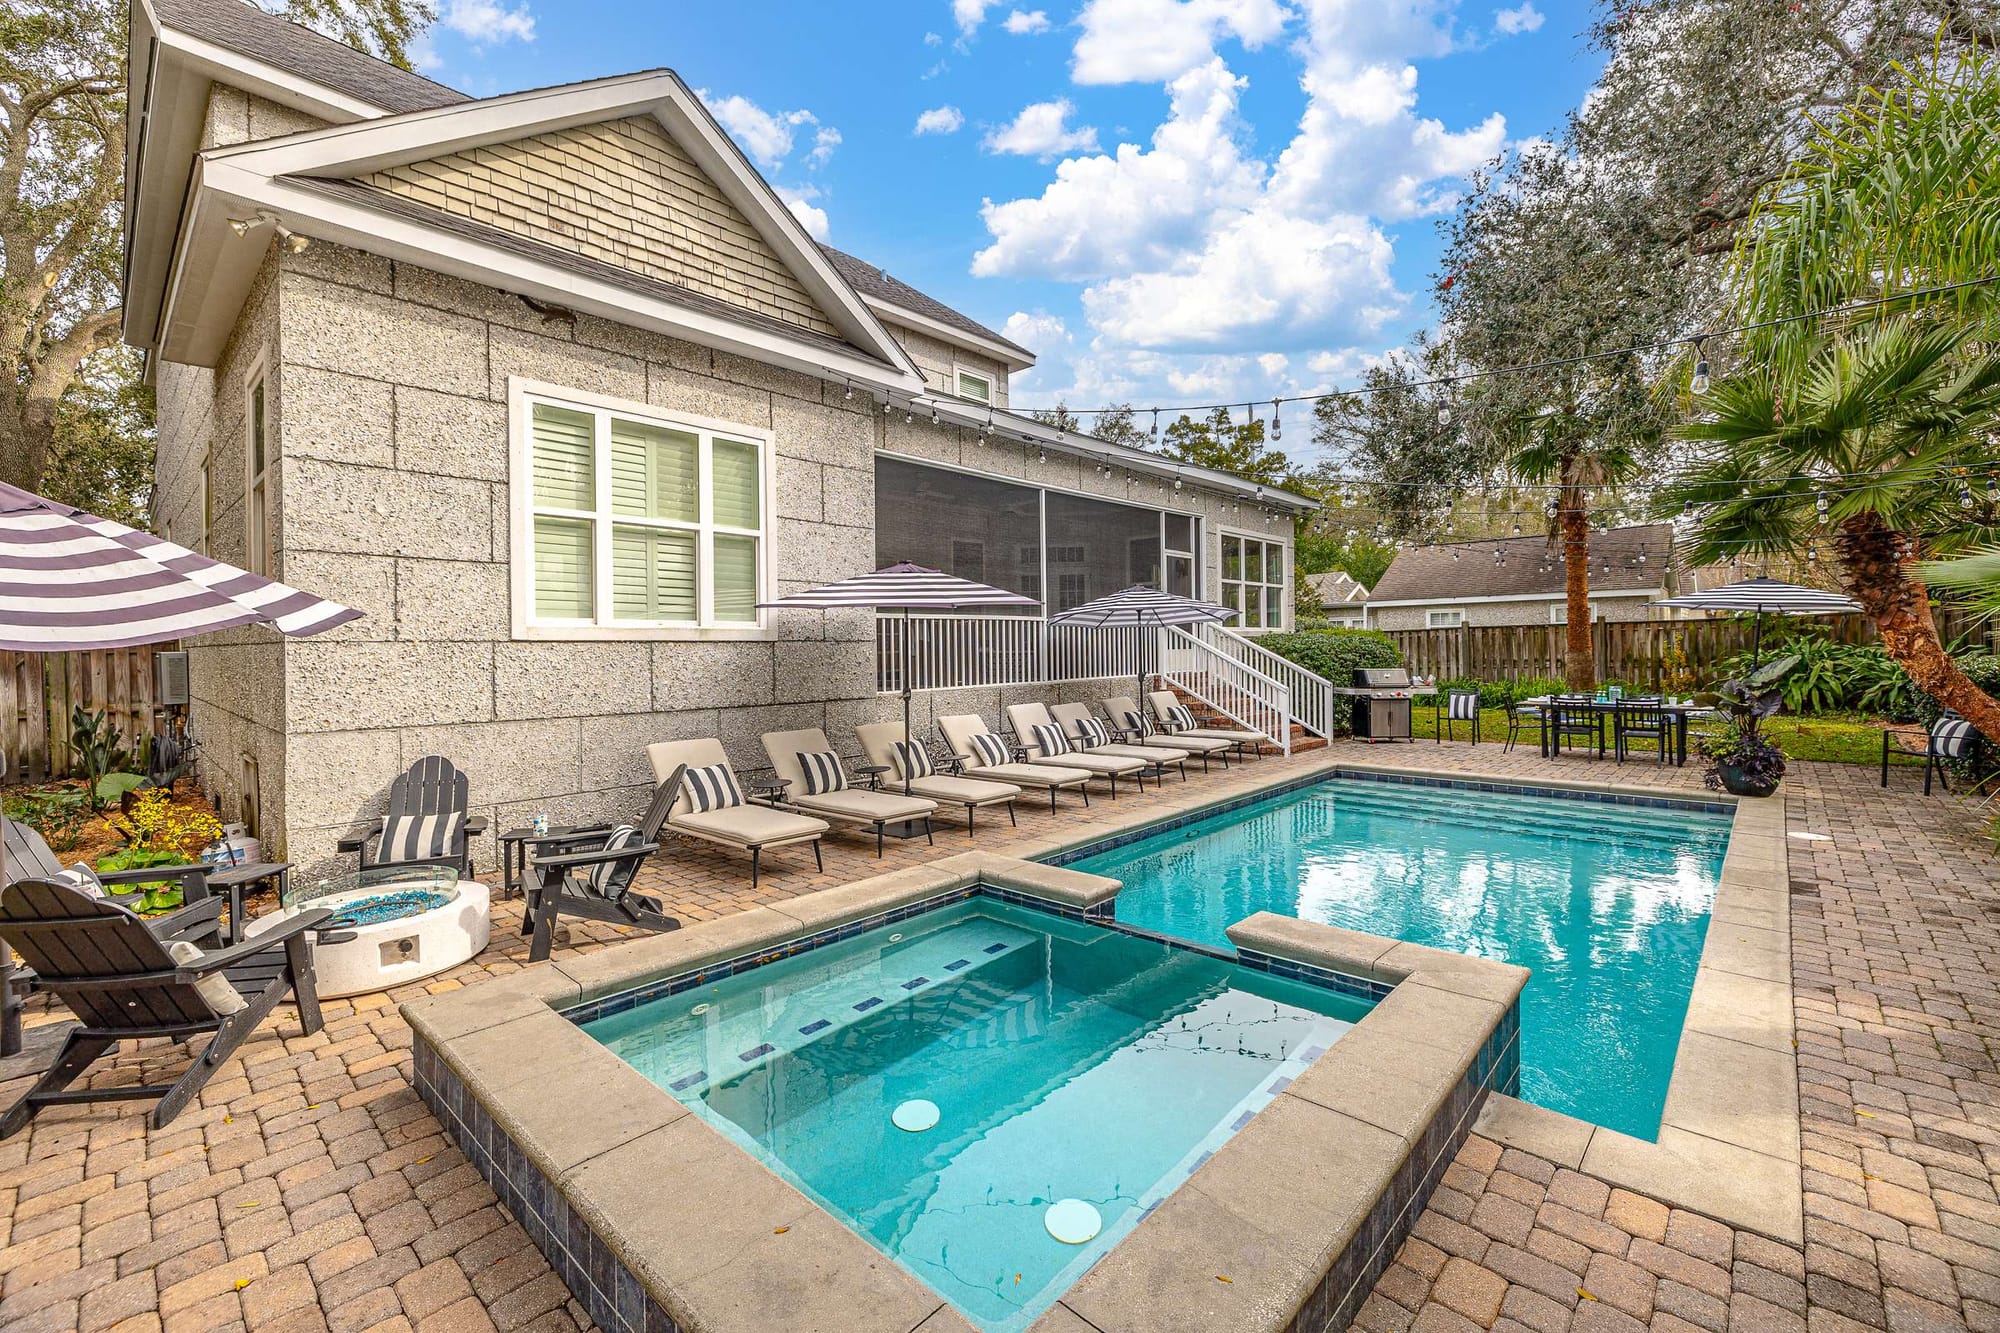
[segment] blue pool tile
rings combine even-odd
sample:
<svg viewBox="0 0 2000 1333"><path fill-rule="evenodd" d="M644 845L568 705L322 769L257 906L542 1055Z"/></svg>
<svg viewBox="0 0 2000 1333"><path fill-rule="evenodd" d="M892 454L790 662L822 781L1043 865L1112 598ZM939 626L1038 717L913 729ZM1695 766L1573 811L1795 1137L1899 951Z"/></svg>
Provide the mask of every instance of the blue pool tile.
<svg viewBox="0 0 2000 1333"><path fill-rule="evenodd" d="M960 970L970 965L970 959L961 958L951 961L945 965L945 970L950 971L955 971Z"/></svg>
<svg viewBox="0 0 2000 1333"><path fill-rule="evenodd" d="M1005 943L996 943L986 947L984 952L988 954L996 954L1003 951L1010 946Z"/></svg>
<svg viewBox="0 0 2000 1333"><path fill-rule="evenodd" d="M831 1025L829 1020L823 1019L818 1019L798 1029L800 1035L811 1035L825 1029Z"/></svg>
<svg viewBox="0 0 2000 1333"><path fill-rule="evenodd" d="M1232 1122L1231 1128L1232 1132L1239 1131L1245 1127L1254 1117L1254 1112L1247 1110L1238 1116L1236 1120Z"/></svg>
<svg viewBox="0 0 2000 1333"><path fill-rule="evenodd" d="M926 976L920 976L902 983L902 989L909 991L927 983L930 979Z"/></svg>
<svg viewBox="0 0 2000 1333"><path fill-rule="evenodd" d="M746 1062L754 1060L770 1053L776 1048L768 1043L764 1043L739 1054L739 1059Z"/></svg>
<svg viewBox="0 0 2000 1333"><path fill-rule="evenodd" d="M865 1012L885 1002L879 997L872 996L851 1006L858 1012Z"/></svg>
<svg viewBox="0 0 2000 1333"><path fill-rule="evenodd" d="M699 1070L670 1083L670 1087L673 1091L680 1092L705 1080L707 1076L705 1070Z"/></svg>
<svg viewBox="0 0 2000 1333"><path fill-rule="evenodd" d="M1267 1085L1267 1091L1273 1094L1282 1093L1294 1080L1288 1076L1280 1076Z"/></svg>

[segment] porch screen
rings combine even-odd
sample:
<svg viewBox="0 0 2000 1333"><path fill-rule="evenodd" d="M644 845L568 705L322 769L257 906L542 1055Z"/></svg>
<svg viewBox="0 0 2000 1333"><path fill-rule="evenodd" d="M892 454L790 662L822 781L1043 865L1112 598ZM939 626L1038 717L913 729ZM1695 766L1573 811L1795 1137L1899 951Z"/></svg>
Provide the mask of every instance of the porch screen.
<svg viewBox="0 0 2000 1333"><path fill-rule="evenodd" d="M1040 598L1040 492L1034 488L878 456L876 463L876 567L908 561L1031 597Z"/></svg>
<svg viewBox="0 0 2000 1333"><path fill-rule="evenodd" d="M1158 511L1052 492L1047 495L1047 534L1051 613L1063 611L1139 583L1160 587L1161 515Z"/></svg>

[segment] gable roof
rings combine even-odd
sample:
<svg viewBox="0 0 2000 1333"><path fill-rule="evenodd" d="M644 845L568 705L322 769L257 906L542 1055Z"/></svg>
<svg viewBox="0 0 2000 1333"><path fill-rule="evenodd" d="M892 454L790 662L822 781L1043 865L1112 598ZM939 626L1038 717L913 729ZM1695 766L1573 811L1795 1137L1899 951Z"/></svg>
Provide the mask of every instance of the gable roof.
<svg viewBox="0 0 2000 1333"><path fill-rule="evenodd" d="M1545 535L1427 545L1400 552L1368 596L1369 605L1428 603L1454 604L1470 599L1545 598L1565 593L1565 573L1560 551ZM1673 525L1665 523L1625 527L1590 534L1590 589L1592 594L1656 592L1665 587L1673 550Z"/></svg>
<svg viewBox="0 0 2000 1333"><path fill-rule="evenodd" d="M161 24L202 37L220 47L344 93L388 112L407 112L469 100L466 95L427 78L361 52L304 26L271 14L244 0L149 0Z"/></svg>
<svg viewBox="0 0 2000 1333"><path fill-rule="evenodd" d="M1370 590L1344 571L1337 570L1324 573L1305 576L1304 581L1313 591L1323 605L1330 608L1341 605L1359 605L1370 600Z"/></svg>
<svg viewBox="0 0 2000 1333"><path fill-rule="evenodd" d="M1034 363L1033 353L967 316L890 275L881 267L823 243L821 247L844 277L863 298L880 307L890 308L895 314L911 314L993 345L989 350L999 354L1011 367L1021 368Z"/></svg>

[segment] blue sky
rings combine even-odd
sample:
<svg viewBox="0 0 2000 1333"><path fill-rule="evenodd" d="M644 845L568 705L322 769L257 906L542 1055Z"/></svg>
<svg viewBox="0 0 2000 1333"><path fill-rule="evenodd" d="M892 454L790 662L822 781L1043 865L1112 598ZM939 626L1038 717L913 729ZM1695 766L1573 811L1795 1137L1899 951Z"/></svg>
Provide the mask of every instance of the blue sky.
<svg viewBox="0 0 2000 1333"><path fill-rule="evenodd" d="M476 95L666 65L698 90L814 232L1015 338L1042 358L1015 386L1016 404L1189 403L1314 391L1344 384L1427 322L1437 223L1469 168L1514 142L1551 133L1592 83L1599 61L1580 39L1589 17L1582 0L1094 0L663 3L634 0L441 0L441 19L418 53L428 74Z"/></svg>

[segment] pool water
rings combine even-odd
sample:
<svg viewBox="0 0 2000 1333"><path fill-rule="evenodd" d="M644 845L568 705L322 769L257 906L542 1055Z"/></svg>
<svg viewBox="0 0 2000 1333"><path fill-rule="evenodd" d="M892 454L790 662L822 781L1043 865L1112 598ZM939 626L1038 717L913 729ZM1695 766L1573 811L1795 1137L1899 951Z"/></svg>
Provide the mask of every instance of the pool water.
<svg viewBox="0 0 2000 1333"><path fill-rule="evenodd" d="M1198 953L978 897L584 1025L586 1031L923 1280L987 1333L1022 1330L1219 1145L1365 1013L1364 1003ZM1088 1244L1067 1244L1050 1235L1050 1206L1072 1198L1094 1206L1103 1226ZM912 1100L936 1106L936 1124L912 1133L891 1120L922 1126L930 1116Z"/></svg>
<svg viewBox="0 0 2000 1333"><path fill-rule="evenodd" d="M1527 966L1533 971L1522 998L1522 1097L1534 1103L1646 1139L1655 1139L1729 835L1726 814L1347 779L1334 779L1068 863L1124 882L1115 910L1121 922L1213 946L1228 947L1223 928L1261 910Z"/></svg>

